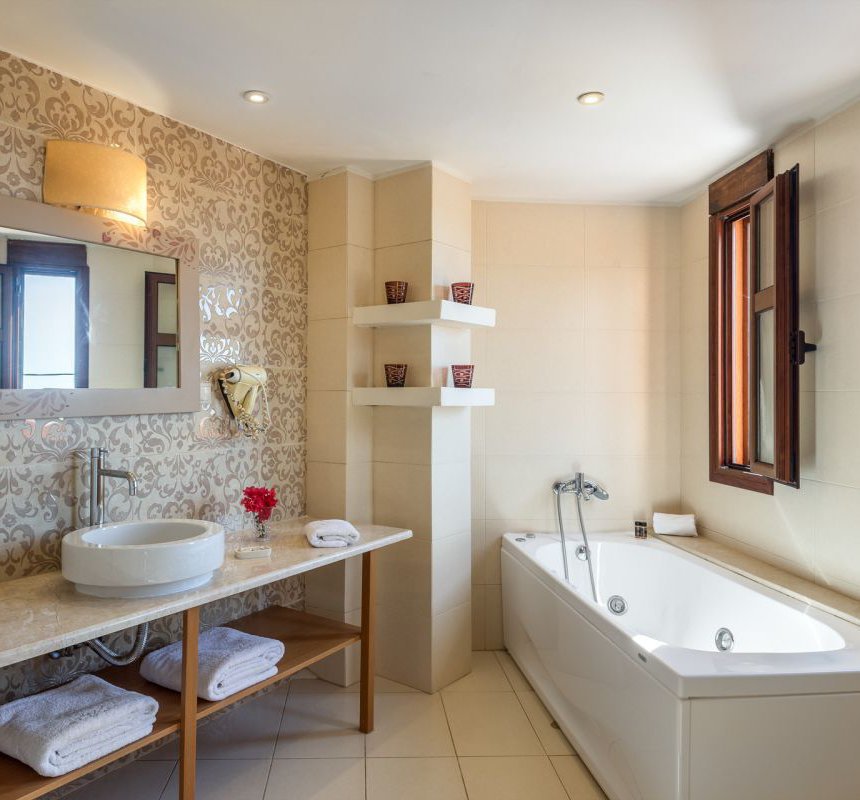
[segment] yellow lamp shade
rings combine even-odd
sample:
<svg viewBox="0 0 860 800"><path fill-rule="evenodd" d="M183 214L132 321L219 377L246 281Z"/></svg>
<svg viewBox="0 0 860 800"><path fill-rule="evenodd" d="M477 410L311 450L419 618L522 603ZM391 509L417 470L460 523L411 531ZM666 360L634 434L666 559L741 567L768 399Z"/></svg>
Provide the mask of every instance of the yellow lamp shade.
<svg viewBox="0 0 860 800"><path fill-rule="evenodd" d="M147 184L146 163L142 158L120 149L91 143L49 139L46 144L43 199L46 203L74 208L89 213L144 227L147 217Z"/></svg>

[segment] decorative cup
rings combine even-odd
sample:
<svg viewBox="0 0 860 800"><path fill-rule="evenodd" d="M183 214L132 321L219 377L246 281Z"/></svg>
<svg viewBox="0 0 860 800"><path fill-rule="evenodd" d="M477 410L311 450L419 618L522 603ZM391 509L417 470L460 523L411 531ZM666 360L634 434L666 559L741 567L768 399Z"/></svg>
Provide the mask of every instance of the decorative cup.
<svg viewBox="0 0 860 800"><path fill-rule="evenodd" d="M388 304L400 304L406 302L406 295L408 286L408 282L404 281L385 281L386 300Z"/></svg>
<svg viewBox="0 0 860 800"><path fill-rule="evenodd" d="M457 388L471 388L473 379L474 369L474 365L451 365L454 387Z"/></svg>
<svg viewBox="0 0 860 800"><path fill-rule="evenodd" d="M474 288L474 283L470 282L456 282L451 284L451 297L454 302L471 305Z"/></svg>
<svg viewBox="0 0 860 800"><path fill-rule="evenodd" d="M386 383L387 387L391 388L398 387L404 387L406 378L407 364L385 364L384 366Z"/></svg>

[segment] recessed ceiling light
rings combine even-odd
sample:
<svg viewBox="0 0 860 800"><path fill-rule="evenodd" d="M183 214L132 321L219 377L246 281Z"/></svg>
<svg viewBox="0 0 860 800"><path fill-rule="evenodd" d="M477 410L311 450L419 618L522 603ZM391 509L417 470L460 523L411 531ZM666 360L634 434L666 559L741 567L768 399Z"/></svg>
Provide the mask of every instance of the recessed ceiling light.
<svg viewBox="0 0 860 800"><path fill-rule="evenodd" d="M242 97L248 102L256 104L262 104L268 102L270 98L268 94L259 90L247 90L242 93Z"/></svg>
<svg viewBox="0 0 860 800"><path fill-rule="evenodd" d="M580 104L587 105L595 105L601 103L604 99L604 93L599 91L589 91L579 95L577 99Z"/></svg>

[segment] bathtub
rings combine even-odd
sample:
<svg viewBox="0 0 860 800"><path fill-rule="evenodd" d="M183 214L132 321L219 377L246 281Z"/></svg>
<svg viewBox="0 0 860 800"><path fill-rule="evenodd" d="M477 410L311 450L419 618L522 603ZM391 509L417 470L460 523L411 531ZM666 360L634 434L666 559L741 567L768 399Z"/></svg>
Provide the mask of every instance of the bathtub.
<svg viewBox="0 0 860 800"><path fill-rule="evenodd" d="M611 800L857 800L860 796L860 628L656 539L638 540L629 533L590 536L598 602L592 602L586 563L574 557L579 536L568 536L571 584L565 584L558 535L508 533L502 541L502 581L505 645Z"/></svg>

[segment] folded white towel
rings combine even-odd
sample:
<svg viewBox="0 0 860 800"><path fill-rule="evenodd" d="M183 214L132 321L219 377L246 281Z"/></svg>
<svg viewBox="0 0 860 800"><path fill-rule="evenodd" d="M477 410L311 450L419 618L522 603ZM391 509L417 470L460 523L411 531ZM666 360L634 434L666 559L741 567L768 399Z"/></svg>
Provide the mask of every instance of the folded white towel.
<svg viewBox="0 0 860 800"><path fill-rule="evenodd" d="M694 514L676 514L656 513L653 514L653 528L655 534L666 535L688 536L692 537L697 535L696 523Z"/></svg>
<svg viewBox="0 0 860 800"><path fill-rule="evenodd" d="M152 730L158 708L158 701L144 695L119 688L94 675L85 675L60 687L14 701L0 706L0 751L30 766L40 775L50 777L64 775L148 735Z"/></svg>
<svg viewBox="0 0 860 800"><path fill-rule="evenodd" d="M357 543L360 539L360 533L354 526L345 520L332 519L314 521L307 523L304 530L309 543L315 547L343 547Z"/></svg>
<svg viewBox="0 0 860 800"><path fill-rule="evenodd" d="M280 641L250 634L226 627L216 627L202 633L199 638L198 653L198 696L207 700L220 700L276 674L277 670L276 664L284 655L284 644ZM175 691L181 691L182 679L182 642L177 642L147 654L141 665L140 674L147 680Z"/></svg>

